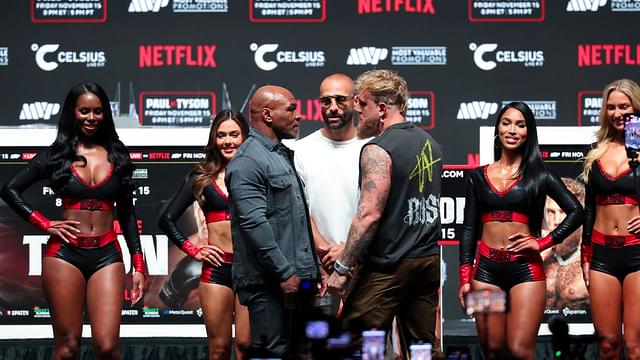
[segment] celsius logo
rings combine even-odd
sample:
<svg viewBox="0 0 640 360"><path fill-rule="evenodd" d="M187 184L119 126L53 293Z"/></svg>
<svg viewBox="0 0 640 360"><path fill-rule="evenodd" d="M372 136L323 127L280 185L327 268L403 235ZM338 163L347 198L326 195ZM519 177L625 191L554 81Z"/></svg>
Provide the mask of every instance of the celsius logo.
<svg viewBox="0 0 640 360"><path fill-rule="evenodd" d="M169 4L169 0L131 0L129 5L128 12L132 13L137 12L159 12L160 9L165 7Z"/></svg>
<svg viewBox="0 0 640 360"><path fill-rule="evenodd" d="M204 67L217 68L215 57L216 45L199 45L195 46L191 45L139 45L139 68L151 67L174 66Z"/></svg>
<svg viewBox="0 0 640 360"><path fill-rule="evenodd" d="M474 101L466 103L460 103L459 109L456 118L460 120L469 120L488 119L490 115L492 115L496 113L498 109L498 104L496 103L481 101Z"/></svg>
<svg viewBox="0 0 640 360"><path fill-rule="evenodd" d="M105 51L60 51L56 53L52 61L45 59L46 56L57 51L61 45L57 44L49 44L39 45L35 43L31 45L31 50L35 52L35 60L37 65L44 71L51 71L56 69L60 63L84 63L88 68L99 67L104 67L106 63Z"/></svg>
<svg viewBox="0 0 640 360"><path fill-rule="evenodd" d="M358 14L381 13L412 13L435 14L435 8L433 4L433 0L358 0Z"/></svg>
<svg viewBox="0 0 640 360"><path fill-rule="evenodd" d="M359 48L351 48L347 60L347 65L377 65L381 61L386 59L388 55L388 51L386 48L366 47Z"/></svg>
<svg viewBox="0 0 640 360"><path fill-rule="evenodd" d="M516 51L510 50L498 50L498 44L494 43L489 43L477 45L476 43L469 43L469 49L474 52L473 57L474 63L481 69L487 71L492 70L497 67L497 63L521 63L526 67L541 67L544 63L544 52L540 50L520 50ZM496 61L486 59L488 54L494 52L495 50L495 56L492 58Z"/></svg>
<svg viewBox="0 0 640 360"><path fill-rule="evenodd" d="M569 0L567 4L566 11L571 12L585 12L589 11L594 12L598 10L601 7L605 6L608 0Z"/></svg>
<svg viewBox="0 0 640 360"><path fill-rule="evenodd" d="M249 47L254 53L254 61L260 70L269 71L276 69L279 63L304 63L305 67L322 67L325 63L325 55L324 51L318 50L311 50L293 51L289 50L277 51L279 47L279 44L267 44L259 45L255 43L251 43ZM275 57L270 56L275 52ZM267 60L268 57L274 60Z"/></svg>
<svg viewBox="0 0 640 360"><path fill-rule="evenodd" d="M24 103L20 112L19 119L22 120L50 120L52 116L57 115L60 109L60 104L56 103L50 103L43 101L28 103Z"/></svg>

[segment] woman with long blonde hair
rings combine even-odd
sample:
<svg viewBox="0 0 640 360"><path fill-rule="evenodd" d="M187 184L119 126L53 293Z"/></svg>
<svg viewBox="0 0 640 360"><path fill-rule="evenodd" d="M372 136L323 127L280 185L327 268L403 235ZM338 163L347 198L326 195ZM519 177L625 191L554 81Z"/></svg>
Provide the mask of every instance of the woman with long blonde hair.
<svg viewBox="0 0 640 360"><path fill-rule="evenodd" d="M636 82L628 79L621 79L608 84L604 90L601 110L599 115L600 127L596 134L597 140L585 158L583 177L586 183L585 212L581 253L583 275L589 290L592 312L592 318L597 334L603 338L599 346L599 359L619 359L622 348L622 327L624 323L624 344L629 359L640 359L640 256L640 214L635 179L629 164L624 141L624 116L640 111L640 88Z"/></svg>

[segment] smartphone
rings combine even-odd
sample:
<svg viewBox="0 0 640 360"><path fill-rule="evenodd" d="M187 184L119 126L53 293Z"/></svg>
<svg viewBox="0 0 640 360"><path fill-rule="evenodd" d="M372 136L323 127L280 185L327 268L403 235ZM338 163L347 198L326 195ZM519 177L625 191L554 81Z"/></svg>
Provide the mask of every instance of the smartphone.
<svg viewBox="0 0 640 360"><path fill-rule="evenodd" d="M431 360L432 345L430 344L413 344L411 345L410 346L410 359L413 360Z"/></svg>
<svg viewBox="0 0 640 360"><path fill-rule="evenodd" d="M329 327L329 322L321 320L315 321L306 321L305 332L307 339L316 340L323 340L328 338L330 330Z"/></svg>
<svg viewBox="0 0 640 360"><path fill-rule="evenodd" d="M631 152L635 153L635 156L628 156L634 158L635 158L640 150L640 116L637 114L626 114L623 116L624 122L624 133L625 147L629 155Z"/></svg>
<svg viewBox="0 0 640 360"><path fill-rule="evenodd" d="M363 331L362 336L363 343L362 344L362 360L384 360L385 351L386 337L385 331L379 330L369 330L367 331Z"/></svg>

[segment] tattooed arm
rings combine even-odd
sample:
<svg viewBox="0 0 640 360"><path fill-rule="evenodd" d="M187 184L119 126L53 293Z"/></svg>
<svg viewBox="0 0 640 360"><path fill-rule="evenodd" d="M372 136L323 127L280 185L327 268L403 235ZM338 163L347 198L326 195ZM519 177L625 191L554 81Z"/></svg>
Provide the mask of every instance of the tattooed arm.
<svg viewBox="0 0 640 360"><path fill-rule="evenodd" d="M343 253L338 262L341 266L352 267L370 244L377 230L380 219L387 202L391 186L391 177L392 161L390 155L379 146L372 144L364 147L361 153L360 165L361 169L361 182L360 197L356 214L352 221ZM346 278L334 271L329 281L329 288L335 292L342 292Z"/></svg>

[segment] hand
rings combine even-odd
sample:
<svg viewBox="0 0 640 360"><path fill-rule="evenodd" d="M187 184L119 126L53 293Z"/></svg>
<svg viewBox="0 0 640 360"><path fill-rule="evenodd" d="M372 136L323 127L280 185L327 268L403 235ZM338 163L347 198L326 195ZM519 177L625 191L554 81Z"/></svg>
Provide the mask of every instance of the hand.
<svg viewBox="0 0 640 360"><path fill-rule="evenodd" d="M337 294L338 295L343 296L345 291L345 286L348 279L346 275L341 275L337 273L339 272L334 271L329 278L328 283L328 291L333 294Z"/></svg>
<svg viewBox="0 0 640 360"><path fill-rule="evenodd" d="M317 296L319 297L323 297L326 295L328 287L329 274L327 272L324 268L325 267L319 266L321 280L317 285Z"/></svg>
<svg viewBox="0 0 640 360"><path fill-rule="evenodd" d="M468 283L461 286L458 293L458 298L459 302L463 309L466 309L465 300L466 295L471 291L471 284Z"/></svg>
<svg viewBox="0 0 640 360"><path fill-rule="evenodd" d="M138 272L134 272L132 277L133 283L131 294L132 292L132 296L131 305L135 304L143 298L145 285L145 277L143 273Z"/></svg>
<svg viewBox="0 0 640 360"><path fill-rule="evenodd" d="M69 239L75 239L77 238L76 234L82 232L76 227L81 224L79 221L69 220L63 220L61 221L51 221L50 224L51 226L47 229L47 233L56 236L60 237L65 242L69 243Z"/></svg>
<svg viewBox="0 0 640 360"><path fill-rule="evenodd" d="M205 261L217 267L221 265L223 261L223 257L224 251L216 246L212 245L206 245L199 249L201 250L195 255L195 259L202 262Z"/></svg>
<svg viewBox="0 0 640 360"><path fill-rule="evenodd" d="M342 255L344 247L344 244L334 244L329 247L326 253L322 258L322 265L327 269L333 269L333 266L336 260L338 260Z"/></svg>
<svg viewBox="0 0 640 360"><path fill-rule="evenodd" d="M640 235L640 216L633 216L628 222L628 226L627 230L631 233L636 235Z"/></svg>
<svg viewBox="0 0 640 360"><path fill-rule="evenodd" d="M581 268L582 266L583 277L587 290L589 287L589 277L590 263L588 262L584 262L586 263L582 263Z"/></svg>
<svg viewBox="0 0 640 360"><path fill-rule="evenodd" d="M519 232L508 237L509 240L513 243L506 247L507 250L515 252L523 252L528 250L533 251L539 252L540 249L537 238L529 234Z"/></svg>
<svg viewBox="0 0 640 360"><path fill-rule="evenodd" d="M300 280L295 274L290 277L284 281L280 283L280 286L284 296L284 302L285 308L290 309L294 309L298 307L299 303L298 298L298 294L300 286Z"/></svg>

